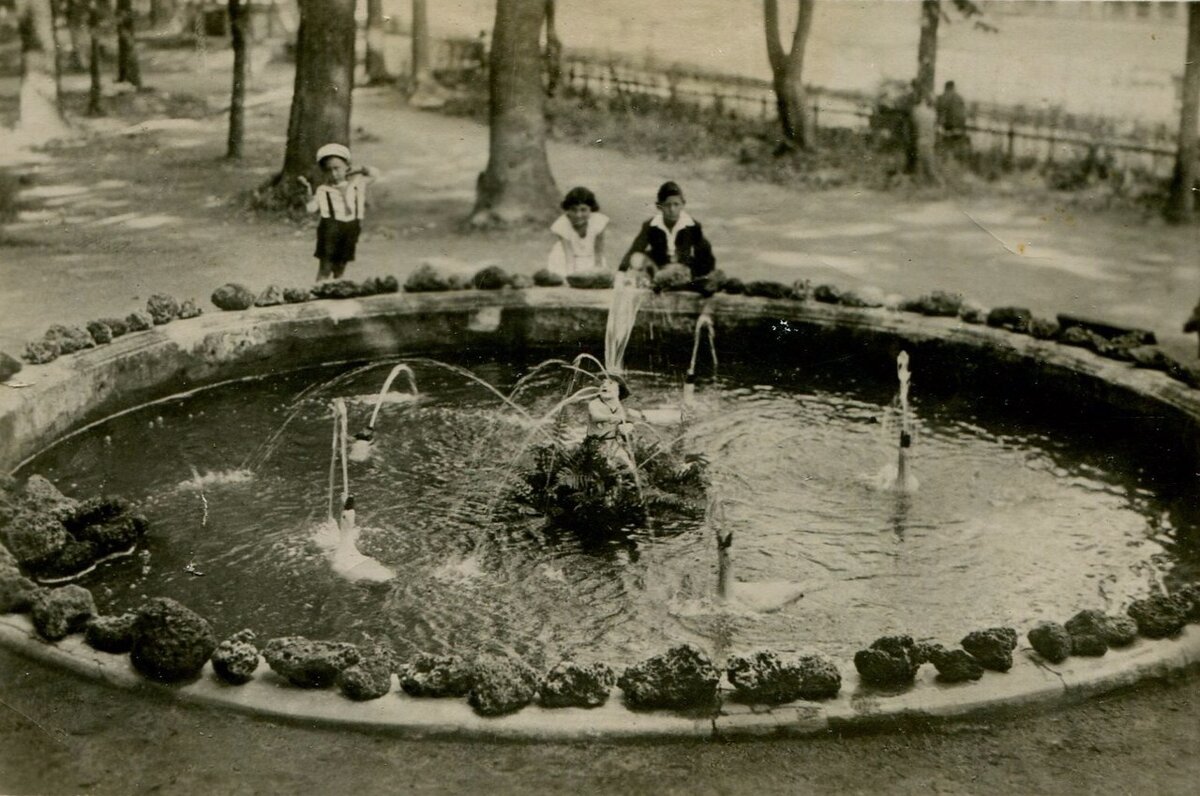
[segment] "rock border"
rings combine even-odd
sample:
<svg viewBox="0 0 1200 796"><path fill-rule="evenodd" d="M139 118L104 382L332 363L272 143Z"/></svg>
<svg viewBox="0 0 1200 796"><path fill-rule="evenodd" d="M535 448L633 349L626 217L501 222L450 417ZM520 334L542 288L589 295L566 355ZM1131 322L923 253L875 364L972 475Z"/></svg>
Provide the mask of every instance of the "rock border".
<svg viewBox="0 0 1200 796"><path fill-rule="evenodd" d="M175 323L22 371L31 386L0 395L0 432L0 464L10 468L60 437L131 405L238 378L255 378L264 358L302 368L325 362L472 345L501 348L593 342L602 334L608 291L546 290L461 291L456 295L399 295L312 302L294 306L270 305ZM1200 632L1187 627L1179 637L1160 641L1140 641L1103 659L1072 658L1056 669L1022 648L1012 672L954 686L936 682L930 666L920 671L915 684L899 693L862 685L856 672L841 672L845 688L833 700L758 707L724 699L697 714L626 710L618 699L598 708L530 708L498 719L478 716L461 700L420 700L423 705L398 707L414 698L390 695L363 705L342 698L334 691L307 691L286 686L260 662L258 677L237 689L217 682L209 663L198 681L172 689L181 698L273 717L418 734L463 734L526 738L665 737L820 732L909 720L964 716L1117 688L1147 677L1164 677L1200 666ZM710 300L719 323L758 330L768 321L798 333L806 328L902 341L909 345L950 346L950 353L979 349L985 358L1033 365L1060 390L1090 393L1093 401L1124 406L1131 401L1166 411L1196 456L1200 397L1167 375L1007 329L975 326L957 316L924 317L876 307L809 302L772 294L771 298L722 295ZM0 618L0 644L102 681L128 688L164 688L142 681L125 658L93 651L76 635L51 646L36 636L24 616ZM654 299L672 332L688 332L701 300L692 293L669 293Z"/></svg>
<svg viewBox="0 0 1200 796"><path fill-rule="evenodd" d="M856 672L843 670L843 689L837 697L819 702L800 701L770 706L745 705L729 699L729 684L723 680L719 707L693 715L660 710L632 711L623 706L619 690L603 705L593 708L545 708L533 704L516 713L495 717L479 716L464 698L418 698L402 693L393 674L392 693L368 702L353 702L332 689L312 690L289 685L261 661L252 681L235 687L222 681L208 663L197 680L177 687L157 684L140 677L127 656L95 651L77 634L51 645L39 638L27 616L0 615L0 645L24 656L103 684L129 691L161 694L186 702L282 721L418 737L467 737L535 741L724 738L815 735L830 732L848 733L902 727L911 722L963 719L1001 714L1032 705L1066 704L1151 679L1167 679L1200 669L1200 627L1189 626L1175 639L1160 641L1140 640L1103 658L1072 658L1062 665L1049 665L1026 647L1019 648L1012 671L974 683L940 684L932 667L923 667L912 686L894 693L862 685Z"/></svg>

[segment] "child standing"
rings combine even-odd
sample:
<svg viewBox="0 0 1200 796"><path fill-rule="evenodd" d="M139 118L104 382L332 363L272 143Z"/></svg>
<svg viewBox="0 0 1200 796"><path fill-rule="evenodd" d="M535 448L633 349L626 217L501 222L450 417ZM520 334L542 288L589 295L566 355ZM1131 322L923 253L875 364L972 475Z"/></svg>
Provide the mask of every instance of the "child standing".
<svg viewBox="0 0 1200 796"><path fill-rule="evenodd" d="M659 188L656 203L659 213L645 222L621 263L620 270L646 271L651 278L656 270L671 264L681 264L688 267L697 282L715 270L715 258L710 244L704 236L701 225L688 214L684 208L686 203L681 188L674 182L668 181Z"/></svg>
<svg viewBox="0 0 1200 796"><path fill-rule="evenodd" d="M551 225L550 230L556 239L549 256L547 266L553 272L564 275L571 273L607 269L604 253L604 233L610 219L600 212L598 203L593 192L585 187L575 187L567 193L561 204L564 213Z"/></svg>
<svg viewBox="0 0 1200 796"><path fill-rule="evenodd" d="M319 261L317 281L341 278L348 263L354 260L366 204L366 186L378 178L378 171L368 166L351 171L349 149L341 144L332 143L322 146L315 157L327 181L314 190L306 178L297 177L308 191L307 211L320 213L315 256Z"/></svg>

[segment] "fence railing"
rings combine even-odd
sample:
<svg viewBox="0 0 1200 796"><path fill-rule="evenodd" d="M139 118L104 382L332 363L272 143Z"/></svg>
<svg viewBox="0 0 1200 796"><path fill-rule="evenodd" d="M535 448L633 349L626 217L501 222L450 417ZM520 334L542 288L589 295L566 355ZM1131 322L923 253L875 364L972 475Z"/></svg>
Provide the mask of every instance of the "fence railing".
<svg viewBox="0 0 1200 796"><path fill-rule="evenodd" d="M1067 161L1091 155L1105 160L1118 170L1135 169L1161 175L1168 174L1173 166L1176 148L1175 133L1165 125L1150 126L1118 120L1064 113L1059 109L1040 110L976 103L969 105L967 129L971 136L973 149L997 152L1012 162L1049 163ZM685 104L732 118L771 120L777 116L776 100L771 84L765 80L723 74L675 65L648 66L609 56L572 53L562 60L563 87L575 93L604 97L653 98L660 101ZM868 94L811 87L807 88L814 126L867 130L876 116L878 98ZM482 38L442 40L434 53L436 68L448 71L486 71L486 43Z"/></svg>

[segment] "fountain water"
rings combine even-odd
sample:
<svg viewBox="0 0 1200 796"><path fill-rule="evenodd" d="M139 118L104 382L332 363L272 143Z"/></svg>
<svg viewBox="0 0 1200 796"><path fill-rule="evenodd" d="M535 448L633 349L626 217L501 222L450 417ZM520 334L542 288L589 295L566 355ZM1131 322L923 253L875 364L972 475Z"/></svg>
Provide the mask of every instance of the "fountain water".
<svg viewBox="0 0 1200 796"><path fill-rule="evenodd" d="M697 362L703 333L707 332L707 338L711 355L714 376L716 375L718 364L715 339L715 329L711 312L711 307L706 305L697 319L694 331L693 345L690 363L686 374L683 392L684 407L694 405L694 400Z"/></svg>
<svg viewBox="0 0 1200 796"><path fill-rule="evenodd" d="M899 441L895 488L904 492L915 492L919 485L917 479L909 467L909 456L911 452L913 425L909 400L909 390L911 379L911 373L908 368L909 358L907 352L901 351L897 358L897 371L899 383L898 399L899 415Z"/></svg>
<svg viewBox="0 0 1200 796"><path fill-rule="evenodd" d="M372 450L376 423L381 408L395 379L401 374L405 374L408 378L409 392L403 394L406 400L415 400L419 395L415 376L410 366L401 362L393 367L386 378L378 395L368 424L366 428L356 433L355 438L350 447L349 455L350 461L361 462L369 460Z"/></svg>

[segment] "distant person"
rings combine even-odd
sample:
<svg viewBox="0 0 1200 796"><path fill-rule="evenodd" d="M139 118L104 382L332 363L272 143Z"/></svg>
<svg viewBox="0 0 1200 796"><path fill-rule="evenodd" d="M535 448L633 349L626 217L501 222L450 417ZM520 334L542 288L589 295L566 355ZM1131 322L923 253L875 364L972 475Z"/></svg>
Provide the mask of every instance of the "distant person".
<svg viewBox="0 0 1200 796"><path fill-rule="evenodd" d="M621 263L619 270L641 272L652 278L657 270L672 264L682 264L690 270L694 284L704 292L710 292L707 277L714 272L716 264L711 245L704 235L701 225L686 212L684 195L679 185L674 182L666 182L658 189L656 206L660 212L644 223Z"/></svg>
<svg viewBox="0 0 1200 796"><path fill-rule="evenodd" d="M609 217L599 212L599 205L593 192L585 187L575 187L567 193L561 204L564 213L557 218L550 228L555 240L548 259L548 270L563 275L596 270L608 270L604 252L604 233L609 223Z"/></svg>
<svg viewBox="0 0 1200 796"><path fill-rule="evenodd" d="M954 81L946 81L942 95L936 101L937 121L942 133L942 139L947 151L956 157L969 150L970 144L967 132L967 107L964 99L956 90Z"/></svg>
<svg viewBox="0 0 1200 796"><path fill-rule="evenodd" d="M913 146L916 158L915 165L915 173L920 181L930 184L942 185L942 179L936 156L935 148L937 129L937 116L933 101L928 94L920 95L911 112L913 135Z"/></svg>
<svg viewBox="0 0 1200 796"><path fill-rule="evenodd" d="M367 185L378 178L378 171L368 166L352 171L350 150L341 144L331 143L318 148L316 159L327 180L315 190L304 176L296 178L305 186L308 195L307 212L319 212L321 217L317 232L317 244L313 255L320 261L316 280L341 279L348 263L354 260L366 204Z"/></svg>

